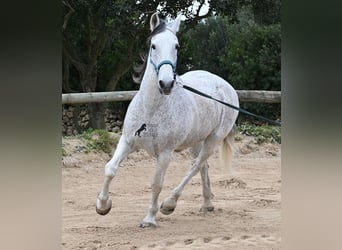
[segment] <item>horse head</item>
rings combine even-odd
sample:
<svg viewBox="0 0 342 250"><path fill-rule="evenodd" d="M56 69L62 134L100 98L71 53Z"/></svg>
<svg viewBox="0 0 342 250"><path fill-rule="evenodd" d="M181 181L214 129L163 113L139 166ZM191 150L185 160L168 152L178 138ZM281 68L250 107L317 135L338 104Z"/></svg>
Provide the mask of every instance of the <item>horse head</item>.
<svg viewBox="0 0 342 250"><path fill-rule="evenodd" d="M159 19L158 13L154 13L151 17L150 22L151 37L149 57L150 62L153 66L156 72L158 80L158 87L161 94L168 95L170 94L174 85L176 76L177 52L179 47L178 40L176 34L179 29L181 18L179 15L174 21L168 23L164 23L164 21Z"/></svg>

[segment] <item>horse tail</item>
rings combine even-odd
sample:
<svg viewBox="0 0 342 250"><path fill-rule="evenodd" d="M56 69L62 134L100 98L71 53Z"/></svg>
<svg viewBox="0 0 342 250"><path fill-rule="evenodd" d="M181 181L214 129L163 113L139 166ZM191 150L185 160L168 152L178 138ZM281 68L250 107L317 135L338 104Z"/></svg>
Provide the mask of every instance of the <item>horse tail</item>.
<svg viewBox="0 0 342 250"><path fill-rule="evenodd" d="M234 173L233 172L233 170L231 164L234 151L234 140L235 132L233 127L232 129L229 133L224 139L220 149L220 155L221 165L226 172L230 174Z"/></svg>

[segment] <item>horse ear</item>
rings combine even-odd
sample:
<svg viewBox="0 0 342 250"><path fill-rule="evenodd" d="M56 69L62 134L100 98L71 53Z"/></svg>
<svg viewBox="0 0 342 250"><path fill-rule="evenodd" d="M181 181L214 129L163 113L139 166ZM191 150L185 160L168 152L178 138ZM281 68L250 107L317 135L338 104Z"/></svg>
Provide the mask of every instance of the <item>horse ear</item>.
<svg viewBox="0 0 342 250"><path fill-rule="evenodd" d="M160 20L157 12L156 12L151 16L150 23L150 28L151 32L160 24Z"/></svg>
<svg viewBox="0 0 342 250"><path fill-rule="evenodd" d="M168 25L171 30L176 34L179 30L181 19L181 15L178 15L176 19L170 23Z"/></svg>

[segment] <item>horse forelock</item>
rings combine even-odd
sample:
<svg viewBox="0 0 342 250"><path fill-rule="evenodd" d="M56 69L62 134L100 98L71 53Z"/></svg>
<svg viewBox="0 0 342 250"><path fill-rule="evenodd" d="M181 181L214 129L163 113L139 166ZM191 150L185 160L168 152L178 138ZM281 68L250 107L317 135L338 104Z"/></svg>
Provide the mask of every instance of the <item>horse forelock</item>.
<svg viewBox="0 0 342 250"><path fill-rule="evenodd" d="M140 56L142 60L142 64L134 66L133 68L135 72L133 75L133 81L138 84L140 84L146 70L147 64L148 53L147 53L144 55ZM150 35L147 39L147 45L150 47L152 37L153 37L158 34L161 33L167 29L167 26L165 21L164 20L160 20L160 22L158 26L154 28Z"/></svg>
<svg viewBox="0 0 342 250"><path fill-rule="evenodd" d="M165 21L164 20L160 20L160 22L158 26L156 27L155 28L151 33L147 40L148 47L149 46L150 46L151 41L152 37L153 37L158 34L161 33L166 30L167 26Z"/></svg>

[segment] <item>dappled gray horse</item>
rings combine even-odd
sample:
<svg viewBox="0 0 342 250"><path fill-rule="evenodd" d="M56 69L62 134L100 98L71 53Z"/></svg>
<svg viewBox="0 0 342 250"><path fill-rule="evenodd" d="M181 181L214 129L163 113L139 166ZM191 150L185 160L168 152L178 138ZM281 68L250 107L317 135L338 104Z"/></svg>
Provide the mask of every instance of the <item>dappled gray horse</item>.
<svg viewBox="0 0 342 250"><path fill-rule="evenodd" d="M207 160L217 146L221 144L221 155L228 165L231 157L233 138L233 126L238 115L237 111L205 98L192 93L179 86L176 82L181 82L216 98L236 106L239 106L238 95L231 85L221 78L206 71L191 71L181 76L176 76L177 50L179 46L176 34L180 25L180 15L173 22L165 23L156 13L151 16L150 25L151 32L150 41L150 50L141 75L141 85L138 92L129 105L125 119L122 134L113 157L105 166L105 177L103 188L98 197L96 205L96 212L104 216L110 211L112 203L109 197L109 186L122 160L137 149L143 149L157 159L156 171L152 182L152 200L147 214L141 223L140 227L156 226L156 214L158 210L158 197L162 189L165 173L170 162L173 152L189 148L191 153L195 158L188 173L167 199L160 205L160 211L164 214L171 214L177 205L177 201L189 180L199 172L201 173L204 202L201 211L213 211L214 207L211 202L212 196L210 185Z"/></svg>

